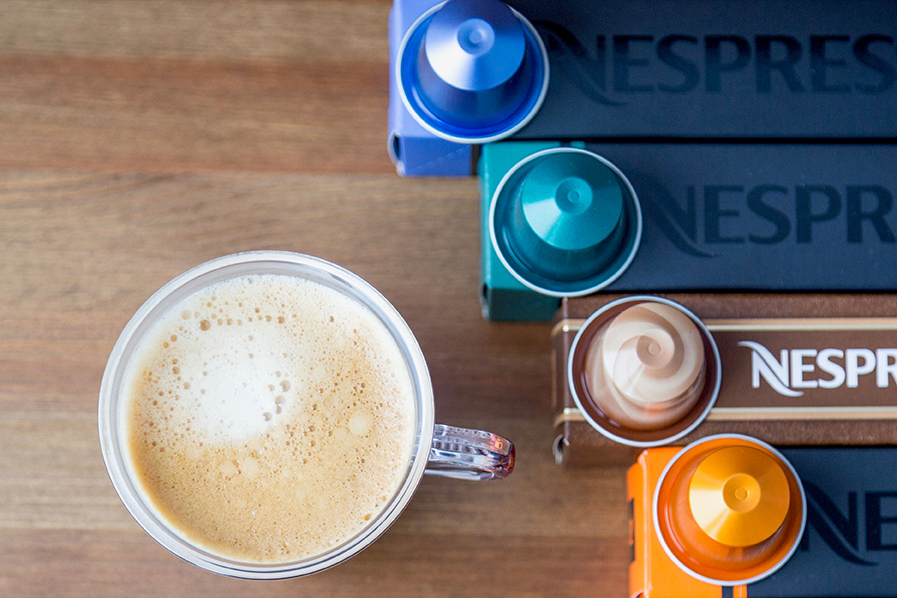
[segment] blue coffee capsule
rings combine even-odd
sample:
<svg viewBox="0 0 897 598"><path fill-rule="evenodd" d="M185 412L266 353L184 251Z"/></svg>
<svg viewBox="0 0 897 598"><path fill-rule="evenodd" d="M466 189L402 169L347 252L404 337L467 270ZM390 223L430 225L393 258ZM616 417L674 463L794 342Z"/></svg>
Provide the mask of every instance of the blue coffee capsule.
<svg viewBox="0 0 897 598"><path fill-rule="evenodd" d="M398 89L403 102L418 123L437 136L459 143L486 143L506 137L523 127L536 114L544 99L548 85L548 61L546 49L533 26L521 15L499 0L450 0L424 13L411 27L402 42L396 63Z"/></svg>
<svg viewBox="0 0 897 598"><path fill-rule="evenodd" d="M500 182L491 201L489 222L491 241L498 257L511 274L524 285L542 294L561 297L586 295L607 286L622 274L634 258L641 238L642 216L636 193L622 172L605 159L593 153L575 148L555 148L533 154L515 165Z"/></svg>

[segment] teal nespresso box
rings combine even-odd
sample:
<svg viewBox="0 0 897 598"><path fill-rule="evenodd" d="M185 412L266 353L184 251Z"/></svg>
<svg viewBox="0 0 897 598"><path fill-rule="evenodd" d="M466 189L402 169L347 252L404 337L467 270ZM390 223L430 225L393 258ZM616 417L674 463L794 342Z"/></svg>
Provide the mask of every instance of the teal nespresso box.
<svg viewBox="0 0 897 598"><path fill-rule="evenodd" d="M503 142L485 146L479 163L482 211L483 296L485 316L495 320L549 320L559 297L576 297L601 291L624 292L860 292L897 290L897 143L789 142L738 144L708 141L689 143L651 142L603 142L571 143Z"/></svg>
<svg viewBox="0 0 897 598"><path fill-rule="evenodd" d="M479 171L481 206L480 221L481 229L481 296L484 318L495 321L536 321L549 320L557 310L560 303L560 298L540 294L526 287L511 274L493 249L489 232L490 208L491 199L504 176L520 161L537 152L562 146L559 142L534 141L500 145L492 144L483 147L478 167Z"/></svg>

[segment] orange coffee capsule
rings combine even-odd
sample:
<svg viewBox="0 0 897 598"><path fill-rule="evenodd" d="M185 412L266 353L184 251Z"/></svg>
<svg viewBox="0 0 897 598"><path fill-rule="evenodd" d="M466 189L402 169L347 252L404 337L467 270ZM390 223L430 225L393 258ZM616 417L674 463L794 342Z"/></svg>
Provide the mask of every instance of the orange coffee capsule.
<svg viewBox="0 0 897 598"><path fill-rule="evenodd" d="M676 565L697 579L721 585L741 585L762 579L780 568L796 550L806 524L806 500L800 480L790 463L774 448L756 439L735 435L724 435L705 438L684 448L670 462L659 480L655 493L653 511L658 538L665 552Z"/></svg>

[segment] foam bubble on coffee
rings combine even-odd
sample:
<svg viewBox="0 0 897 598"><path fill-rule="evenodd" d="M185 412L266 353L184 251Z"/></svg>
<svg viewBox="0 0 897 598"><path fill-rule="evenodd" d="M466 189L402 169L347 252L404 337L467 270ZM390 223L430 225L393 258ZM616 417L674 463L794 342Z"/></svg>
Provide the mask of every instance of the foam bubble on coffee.
<svg viewBox="0 0 897 598"><path fill-rule="evenodd" d="M321 553L356 534L385 507L404 479L413 441L414 395L411 377L399 347L383 323L360 303L318 283L283 275L253 275L220 282L180 301L147 333L126 373L124 424L130 466L154 509L185 539L216 554L246 562L269 563L286 562Z"/></svg>

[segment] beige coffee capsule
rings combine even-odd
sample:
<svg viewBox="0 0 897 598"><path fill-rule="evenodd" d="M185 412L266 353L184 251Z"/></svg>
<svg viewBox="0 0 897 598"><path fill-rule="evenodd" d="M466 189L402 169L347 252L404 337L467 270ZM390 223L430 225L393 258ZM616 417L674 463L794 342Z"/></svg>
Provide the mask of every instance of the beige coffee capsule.
<svg viewBox="0 0 897 598"><path fill-rule="evenodd" d="M705 378L705 354L700 333L696 324L683 313L672 306L659 303L641 303L628 308L613 319L591 342L586 354L586 381L589 393L607 415L622 425L636 429L655 429L677 422L691 409L700 397Z"/></svg>
<svg viewBox="0 0 897 598"><path fill-rule="evenodd" d="M673 302L653 297L633 297L610 304L592 316L581 329L573 344L568 370L574 398L588 421L602 433L618 441L637 446L651 446L668 442L684 434L702 420L715 400L719 385L719 355L711 335L697 317Z"/></svg>

